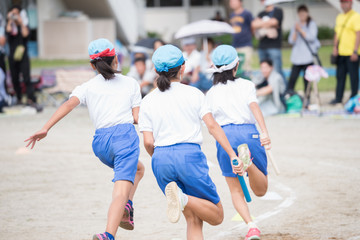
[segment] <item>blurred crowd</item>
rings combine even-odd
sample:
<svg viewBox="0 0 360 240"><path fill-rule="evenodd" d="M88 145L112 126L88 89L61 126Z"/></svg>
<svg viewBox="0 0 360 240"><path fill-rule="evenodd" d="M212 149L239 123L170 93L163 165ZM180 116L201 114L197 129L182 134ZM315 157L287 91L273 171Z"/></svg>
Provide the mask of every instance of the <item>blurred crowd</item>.
<svg viewBox="0 0 360 240"><path fill-rule="evenodd" d="M229 0L229 6L232 11L229 21L234 30L232 44L237 50L240 61L237 77L241 77L252 81L256 84L259 103L264 115L270 115L284 113L287 107L286 99L297 94L295 90L296 80L303 74L304 94L299 100L304 99L307 108L310 102L310 94L305 90L310 89L309 82L315 80L309 79L310 74L304 74L310 65L322 65L317 53L321 46L317 36L319 31L317 25L311 17L307 5L301 5L297 6L297 21L291 29L287 42L292 45L290 60L292 64L289 79L284 76L282 64L282 25L284 17L283 10L274 4L276 0L262 0L264 9L254 17L252 13L244 8L242 0ZM336 56L336 73L337 82L335 99L329 104L342 104L345 87L346 75L350 74L351 86L351 98L357 96L359 85L359 69L360 15L352 9L352 0L340 0L342 11L334 21L335 25L335 31L333 57ZM208 37L206 47L202 46L202 51L198 51L198 40L192 36L181 40L181 46L186 63L185 75L182 80L183 83L191 85L205 92L212 87L212 75L206 72L212 65L210 56L213 50L219 43ZM141 54L134 59L129 75L139 80L143 95L147 94L154 87L156 75L147 56ZM258 51L260 64L260 74L255 74L251 66L253 59L253 36L259 41ZM218 11L212 20L224 21ZM319 76L325 76L322 68L312 68L311 71L320 71ZM159 41L162 45L164 42Z"/></svg>
<svg viewBox="0 0 360 240"><path fill-rule="evenodd" d="M304 94L300 99L306 99L306 106L309 102L310 94L305 90L310 89L308 75L304 73L312 65L322 65L317 53L321 46L317 36L319 31L317 25L311 17L307 5L301 5L297 7L297 21L291 29L289 34L288 41L292 46L290 61L292 65L290 75L288 79L284 76L282 64L282 25L285 15L279 4L275 6L276 0L260 0L265 8L255 16L243 6L243 0L229 0L229 6L232 12L228 20L234 31L232 38L232 46L237 50L240 61L237 76L253 81L256 85L259 104L265 116L286 112L287 100L290 96L298 95L295 91L296 80L303 74ZM26 104L41 112L42 107L37 104L33 86L31 82L29 57L27 53L27 41L29 34L26 12L18 6L13 6L6 16L0 16L0 113L5 105ZM342 104L345 87L346 77L349 74L351 86L351 98L357 95L359 86L360 22L360 14L352 10L352 0L340 0L342 11L334 20L335 26L334 46L331 59L336 66L336 74L337 84L334 98L330 104ZM204 92L208 91L212 85L212 75L206 71L212 66L211 53L219 43L208 37L199 51L199 41L194 37L182 38L180 43L186 63L185 73L182 82L195 87ZM141 48L133 48L131 56L131 66L127 75L136 79L141 87L143 97L156 87L156 80L157 76L151 61L151 54ZM6 72L4 47L7 42L9 49L8 60L13 90L6 89L5 85ZM252 65L254 55L253 42L253 36L259 41L258 52L260 64L260 71L255 74ZM151 39L149 48L153 51L166 43L160 39ZM213 21L225 21L218 11ZM23 93L27 96L27 101L23 102ZM24 93L22 89L27 89Z"/></svg>

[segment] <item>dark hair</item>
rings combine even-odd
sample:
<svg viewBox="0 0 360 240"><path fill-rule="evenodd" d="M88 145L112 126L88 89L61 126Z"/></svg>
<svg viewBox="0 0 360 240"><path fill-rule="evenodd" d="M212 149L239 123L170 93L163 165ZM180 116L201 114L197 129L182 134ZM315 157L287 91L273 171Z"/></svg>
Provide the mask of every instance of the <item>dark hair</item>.
<svg viewBox="0 0 360 240"><path fill-rule="evenodd" d="M154 47L156 42L160 42L162 45L166 45L166 44L163 40L158 38L159 39L156 39L153 43L153 47Z"/></svg>
<svg viewBox="0 0 360 240"><path fill-rule="evenodd" d="M14 9L18 9L18 10L20 13L22 9L20 5L15 5L11 6L11 8L7 11L9 12L13 10Z"/></svg>
<svg viewBox="0 0 360 240"><path fill-rule="evenodd" d="M138 57L140 58L136 58L134 59L134 63L138 62L142 62L145 63L146 62L146 58L144 57Z"/></svg>
<svg viewBox="0 0 360 240"><path fill-rule="evenodd" d="M298 5L297 12L298 14L300 11L304 11L308 13L309 13L309 11L306 5L300 5L299 7ZM307 27L312 19L309 15L306 21L307 23Z"/></svg>
<svg viewBox="0 0 360 240"><path fill-rule="evenodd" d="M115 56L111 56L113 57L103 57L91 60L90 62L94 65L97 70L105 79L105 80L109 80L115 77L115 73L121 73L121 71L116 70L111 67L112 63L114 60Z"/></svg>
<svg viewBox="0 0 360 240"><path fill-rule="evenodd" d="M181 67L185 62L183 64L177 67L169 69L168 72L158 72L159 76L157 79L157 85L160 91L163 92L170 88L171 83L171 79L176 77L181 68Z"/></svg>
<svg viewBox="0 0 360 240"><path fill-rule="evenodd" d="M273 61L269 59L263 59L265 60L261 60L260 64L265 63L266 63L270 66L272 67L273 65Z"/></svg>
<svg viewBox="0 0 360 240"><path fill-rule="evenodd" d="M228 80L229 81L234 81L235 79L233 72L236 68L235 66L233 69L224 71L225 72L218 73L214 73L213 76L213 85L220 83L226 84ZM224 65L218 66L218 65L215 67L219 68Z"/></svg>

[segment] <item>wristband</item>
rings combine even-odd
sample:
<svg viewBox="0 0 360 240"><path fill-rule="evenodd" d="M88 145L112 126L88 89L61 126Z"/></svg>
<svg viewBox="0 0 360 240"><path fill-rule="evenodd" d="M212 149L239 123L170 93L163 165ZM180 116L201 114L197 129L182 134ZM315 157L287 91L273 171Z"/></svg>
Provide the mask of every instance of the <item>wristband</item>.
<svg viewBox="0 0 360 240"><path fill-rule="evenodd" d="M354 49L353 54L357 54L358 52L359 51L355 50Z"/></svg>

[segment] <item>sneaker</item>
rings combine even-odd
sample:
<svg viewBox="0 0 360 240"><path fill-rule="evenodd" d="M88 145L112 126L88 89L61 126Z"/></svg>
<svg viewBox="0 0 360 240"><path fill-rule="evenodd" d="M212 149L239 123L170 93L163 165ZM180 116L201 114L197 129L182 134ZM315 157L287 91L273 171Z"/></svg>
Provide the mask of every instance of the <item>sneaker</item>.
<svg viewBox="0 0 360 240"><path fill-rule="evenodd" d="M165 190L165 194L167 199L167 215L170 222L175 223L179 221L181 212L182 211L184 207L182 201L182 197L183 193L181 189L177 186L176 182L171 182L166 186Z"/></svg>
<svg viewBox="0 0 360 240"><path fill-rule="evenodd" d="M237 151L238 149L238 155L239 159L243 162L243 168L245 172L252 163L251 153L249 149L247 144L241 144L240 146L239 144Z"/></svg>
<svg viewBox="0 0 360 240"><path fill-rule="evenodd" d="M106 233L99 233L101 234L96 234L93 236L93 240L110 240L110 238L108 237Z"/></svg>
<svg viewBox="0 0 360 240"><path fill-rule="evenodd" d="M335 105L341 103L342 103L342 102L335 99L334 99L328 103L331 105Z"/></svg>
<svg viewBox="0 0 360 240"><path fill-rule="evenodd" d="M245 235L245 240L260 240L260 230L257 228L250 228L246 236Z"/></svg>
<svg viewBox="0 0 360 240"><path fill-rule="evenodd" d="M134 228L134 224L133 217L134 209L128 202L125 207L124 214L119 226L124 229L129 230L133 230Z"/></svg>

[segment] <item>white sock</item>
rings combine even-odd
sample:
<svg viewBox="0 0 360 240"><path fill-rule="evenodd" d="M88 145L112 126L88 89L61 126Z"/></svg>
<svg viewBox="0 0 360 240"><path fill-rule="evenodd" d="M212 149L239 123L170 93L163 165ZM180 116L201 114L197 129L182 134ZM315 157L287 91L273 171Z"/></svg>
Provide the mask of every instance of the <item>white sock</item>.
<svg viewBox="0 0 360 240"><path fill-rule="evenodd" d="M182 192L182 191L178 186L180 199L181 207L182 211L183 211L188 202L188 196Z"/></svg>
<svg viewBox="0 0 360 240"><path fill-rule="evenodd" d="M258 228L256 224L253 222L249 222L247 225L249 230L252 228Z"/></svg>

